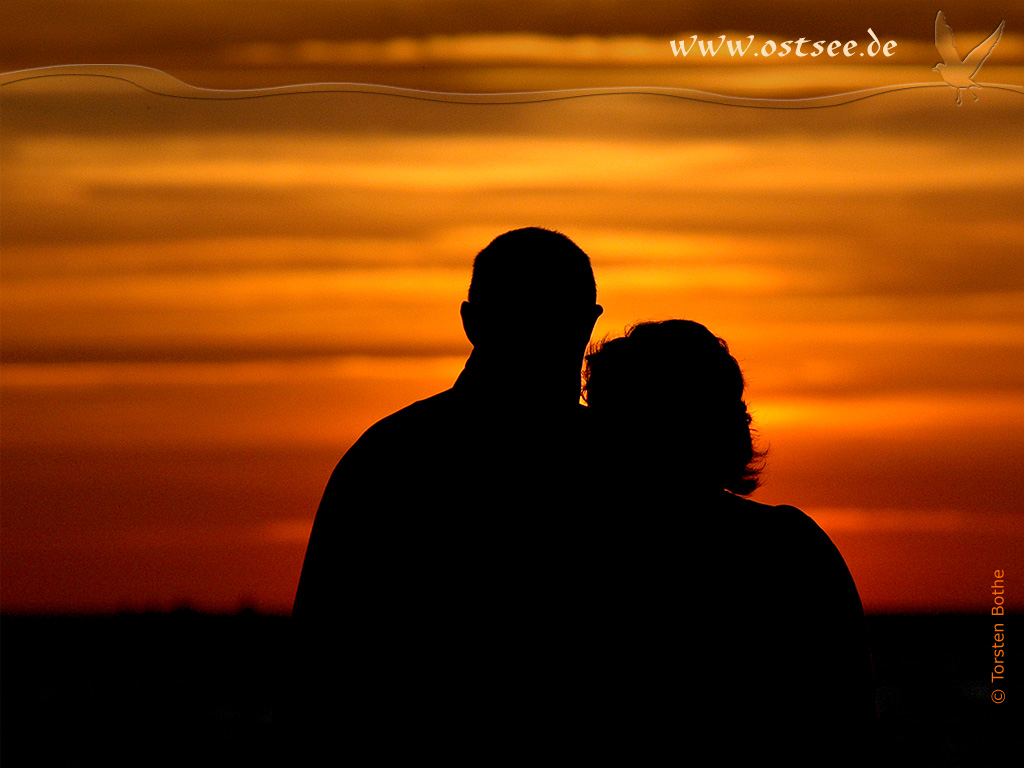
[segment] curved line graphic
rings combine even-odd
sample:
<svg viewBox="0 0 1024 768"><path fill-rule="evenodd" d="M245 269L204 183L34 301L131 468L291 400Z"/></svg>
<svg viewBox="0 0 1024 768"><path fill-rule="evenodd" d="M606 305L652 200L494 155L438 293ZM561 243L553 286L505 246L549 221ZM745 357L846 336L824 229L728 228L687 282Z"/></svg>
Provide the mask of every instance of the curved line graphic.
<svg viewBox="0 0 1024 768"><path fill-rule="evenodd" d="M781 109L810 109L837 106L888 93L910 89L951 87L943 82L915 83L876 87L852 92L805 98L781 99L739 97L682 88L650 87L587 88L541 91L494 93L467 93L419 90L391 86L357 83L314 83L254 89L227 90L202 88L188 84L160 70L138 65L108 65L90 64L56 66L0 73L0 87L37 79L60 77L87 77L111 79L126 82L153 94L175 98L203 100L237 100L317 93L362 93L436 102L477 105L526 104L598 96L635 94L663 96L735 107ZM1024 94L1024 86L1001 84L978 84L984 87Z"/></svg>

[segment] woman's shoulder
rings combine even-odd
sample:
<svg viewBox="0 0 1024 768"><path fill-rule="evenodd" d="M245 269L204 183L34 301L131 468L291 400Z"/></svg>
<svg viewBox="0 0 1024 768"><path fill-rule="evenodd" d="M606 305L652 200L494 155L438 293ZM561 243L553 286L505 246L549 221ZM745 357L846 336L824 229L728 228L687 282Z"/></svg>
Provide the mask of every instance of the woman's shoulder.
<svg viewBox="0 0 1024 768"><path fill-rule="evenodd" d="M759 542L759 547L772 551L777 559L790 561L789 565L794 568L805 567L822 579L830 575L835 580L852 583L848 568L842 555L830 537L811 517L795 506L789 505L767 505L743 498L734 496L730 503L737 512L732 516L735 521L745 526L752 539Z"/></svg>
<svg viewBox="0 0 1024 768"><path fill-rule="evenodd" d="M725 491L720 498L722 506L730 512L748 517L779 523L803 524L807 521L814 523L804 512L795 506L789 505L769 505Z"/></svg>
<svg viewBox="0 0 1024 768"><path fill-rule="evenodd" d="M735 524L744 526L747 530L757 535L762 535L769 539L782 540L796 546L813 542L829 548L833 547L831 540L816 522L798 507L786 504L772 505L762 503L726 492L722 500L722 509Z"/></svg>

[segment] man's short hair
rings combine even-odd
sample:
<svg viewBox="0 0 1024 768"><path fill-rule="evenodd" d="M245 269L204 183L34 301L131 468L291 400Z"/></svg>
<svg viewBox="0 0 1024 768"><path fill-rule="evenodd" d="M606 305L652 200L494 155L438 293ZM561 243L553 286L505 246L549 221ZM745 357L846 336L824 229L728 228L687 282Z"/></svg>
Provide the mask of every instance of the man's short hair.
<svg viewBox="0 0 1024 768"><path fill-rule="evenodd" d="M589 256L571 240L560 232L534 227L512 230L497 237L477 255L474 263L468 299L470 303L483 306L512 306L525 300L568 307L579 307L596 304L596 284Z"/></svg>

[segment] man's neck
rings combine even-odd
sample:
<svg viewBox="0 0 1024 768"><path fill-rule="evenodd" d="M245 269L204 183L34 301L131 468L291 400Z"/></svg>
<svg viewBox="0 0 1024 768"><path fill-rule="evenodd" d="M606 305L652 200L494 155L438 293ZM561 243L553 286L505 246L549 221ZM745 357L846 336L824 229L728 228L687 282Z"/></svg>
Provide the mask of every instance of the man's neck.
<svg viewBox="0 0 1024 768"><path fill-rule="evenodd" d="M487 353L475 348L456 384L456 389L469 395L500 404L504 407L550 410L572 409L579 403L580 389L580 377L578 368L574 371L571 366L564 366L562 370L552 370L552 366L544 365L533 367L499 353Z"/></svg>

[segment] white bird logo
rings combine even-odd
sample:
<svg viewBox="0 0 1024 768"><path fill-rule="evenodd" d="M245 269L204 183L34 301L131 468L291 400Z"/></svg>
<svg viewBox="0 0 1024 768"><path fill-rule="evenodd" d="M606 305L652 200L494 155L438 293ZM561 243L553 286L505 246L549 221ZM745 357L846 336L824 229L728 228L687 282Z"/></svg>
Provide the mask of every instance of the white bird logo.
<svg viewBox="0 0 1024 768"><path fill-rule="evenodd" d="M962 104L961 90L967 89L977 102L978 96L970 90L981 87L972 80L1001 37L1005 21L1001 21L996 30L961 59L956 50L953 31L946 21L943 11L938 11L935 22L935 45L943 60L934 66L933 70L941 75L944 81L956 90L956 102L958 106Z"/></svg>

